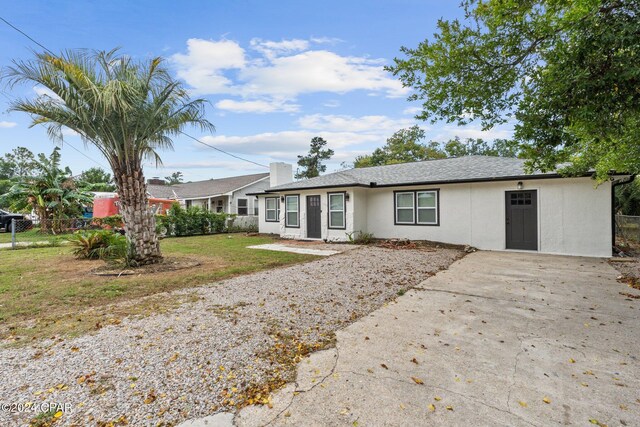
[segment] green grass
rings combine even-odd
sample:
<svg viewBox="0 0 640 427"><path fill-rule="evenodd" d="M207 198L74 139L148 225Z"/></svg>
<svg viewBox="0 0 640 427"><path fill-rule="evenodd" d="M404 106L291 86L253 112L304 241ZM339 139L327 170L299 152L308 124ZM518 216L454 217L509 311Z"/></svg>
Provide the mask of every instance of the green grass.
<svg viewBox="0 0 640 427"><path fill-rule="evenodd" d="M312 260L318 257L291 253L249 249L250 245L272 243L274 239L262 236L248 237L241 234L219 235L163 239L161 246L164 255L169 257L195 259L201 262L200 266L176 271L118 277L97 276L90 273L95 268L105 264L101 261L75 260L67 246L0 251L0 337L14 336L31 337L51 336L56 334L73 335L89 331L127 315L144 315L169 309L190 299L189 294L179 298L167 296L161 292L207 284L237 275ZM130 304L119 304L115 307L109 305L122 302L134 302ZM32 326L25 327L27 320Z"/></svg>
<svg viewBox="0 0 640 427"><path fill-rule="evenodd" d="M54 238L62 238L67 237L71 235L70 233L66 234L54 235L46 233L41 233L38 228L34 228L23 232L16 233L16 238L17 242L37 242L48 241ZM0 232L0 243L11 243L11 232Z"/></svg>

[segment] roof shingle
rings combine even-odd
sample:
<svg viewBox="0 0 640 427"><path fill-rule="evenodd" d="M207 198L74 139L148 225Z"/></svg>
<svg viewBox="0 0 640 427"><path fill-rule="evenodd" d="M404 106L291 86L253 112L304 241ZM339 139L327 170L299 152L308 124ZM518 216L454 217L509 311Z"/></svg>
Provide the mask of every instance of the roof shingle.
<svg viewBox="0 0 640 427"><path fill-rule="evenodd" d="M541 173L537 171L530 175L525 173L524 166L524 160L515 158L480 156L467 156L465 157L432 160L372 167L351 169L328 174L310 179L285 184L271 188L267 191L279 191L329 187L368 186L375 182L374 186L391 186L398 185L451 182L468 182L512 178L524 178L534 176L554 176L556 172Z"/></svg>
<svg viewBox="0 0 640 427"><path fill-rule="evenodd" d="M147 191L151 197L157 198L178 199L186 199L201 198L223 194L239 189L262 179L269 177L269 173L262 173L260 174L245 175L218 179L214 179L171 185L147 185Z"/></svg>

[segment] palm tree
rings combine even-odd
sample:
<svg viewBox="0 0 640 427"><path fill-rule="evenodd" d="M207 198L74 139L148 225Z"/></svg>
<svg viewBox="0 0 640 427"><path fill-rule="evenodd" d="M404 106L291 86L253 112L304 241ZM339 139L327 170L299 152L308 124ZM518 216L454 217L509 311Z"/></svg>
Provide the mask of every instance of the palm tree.
<svg viewBox="0 0 640 427"><path fill-rule="evenodd" d="M120 209L130 247L129 262L140 265L158 262L162 259L155 228L155 218L148 206L146 186L142 165L143 158L162 163L157 150L173 148L172 137L177 135L188 125L195 125L204 130L213 130L213 125L204 118L204 99L191 100L181 83L174 80L163 65L163 58L154 58L147 62L136 62L125 56L118 56L116 51L95 51L77 50L64 52L58 56L48 53L37 54L35 59L28 61L15 61L5 74L11 85L25 82L38 84L52 91L53 95L44 95L32 100L19 100L12 103L11 110L29 113L33 119L32 126L40 124L46 125L50 137L55 141L62 141L62 130L68 128L78 133L86 144L92 144L105 156L112 169L121 204Z"/></svg>

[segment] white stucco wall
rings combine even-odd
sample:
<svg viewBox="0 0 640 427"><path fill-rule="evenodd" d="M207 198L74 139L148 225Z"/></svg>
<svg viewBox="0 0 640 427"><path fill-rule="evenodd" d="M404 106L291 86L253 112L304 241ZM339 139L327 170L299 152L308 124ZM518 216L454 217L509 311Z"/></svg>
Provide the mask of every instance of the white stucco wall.
<svg viewBox="0 0 640 427"><path fill-rule="evenodd" d="M463 184L375 189L370 190L367 199L367 230L379 238L406 238L416 240L429 240L457 244L467 244L485 250L504 250L506 245L505 208L505 191L517 190L517 181ZM566 179L523 180L524 189L536 189L538 194L538 252L549 253L606 257L611 255L611 213L610 208L611 184L607 182L594 189L595 182L588 178L570 178ZM410 226L394 225L393 190L430 189L439 188L440 226Z"/></svg>
<svg viewBox="0 0 640 427"><path fill-rule="evenodd" d="M279 202L280 195L273 195L271 196L258 196L259 210L258 220L259 230L260 233L273 234L281 234L281 229L280 222L266 222L266 210L265 203L266 197L277 197ZM282 207L284 204L280 201L280 221L283 221L283 212Z"/></svg>
<svg viewBox="0 0 640 427"><path fill-rule="evenodd" d="M284 202L280 204L280 223L267 223L264 219L264 197L260 196L260 232L276 233L285 238L306 239L306 195L320 195L322 210L322 239L330 241L347 241L347 233L358 231L373 233L375 238L405 238L413 240L426 240L471 246L487 250L506 250L505 201L505 192L517 190L517 180L513 181L387 188L344 188L312 190L284 193L276 195L300 194L300 228L289 228L284 226ZM606 257L611 256L611 182L606 182L595 188L595 181L588 178L567 178L565 179L523 180L524 189L537 189L538 251L544 253ZM439 225L394 225L394 190L424 190L439 189ZM329 230L327 226L327 192L347 191L349 199L346 203L346 230Z"/></svg>
<svg viewBox="0 0 640 427"><path fill-rule="evenodd" d="M255 210L254 209L258 202L255 195L246 195L249 193L254 193L261 192L269 188L269 179L266 178L233 192L231 197L229 199L227 212L234 214L238 214L238 199L243 198L248 200L248 215L254 215Z"/></svg>
<svg viewBox="0 0 640 427"><path fill-rule="evenodd" d="M307 239L306 208L306 197L312 195L321 195L321 239L324 240L338 242L348 241L347 234L353 232L354 228L354 188L336 188L334 189L312 190L284 193L281 195L294 194L298 194L300 198L300 228L285 227L284 214L285 216L285 203L281 201L281 213L280 230L279 234L284 238L299 239ZM328 229L328 192L347 192L350 199L345 201L345 219L346 229Z"/></svg>

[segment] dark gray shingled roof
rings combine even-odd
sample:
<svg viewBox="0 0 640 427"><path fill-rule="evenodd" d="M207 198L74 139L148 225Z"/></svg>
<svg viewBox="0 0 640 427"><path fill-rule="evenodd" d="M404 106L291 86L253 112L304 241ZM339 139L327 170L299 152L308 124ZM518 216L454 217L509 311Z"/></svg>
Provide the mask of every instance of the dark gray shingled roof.
<svg viewBox="0 0 640 427"><path fill-rule="evenodd" d="M244 187L257 181L269 177L269 173L263 173L259 174L245 175L226 178L192 182L174 185L155 185L151 184L147 185L147 191L151 197L157 198L180 199L202 198L215 195L227 193L238 189Z"/></svg>
<svg viewBox="0 0 640 427"><path fill-rule="evenodd" d="M524 159L483 156L467 156L464 157L444 159L353 169L332 173L306 180L294 182L270 188L269 192L318 188L361 186L392 186L414 184L434 184L441 183L486 181L495 180L531 178L536 176L549 177L557 176L556 172L543 173L535 172L528 176L524 170Z"/></svg>

